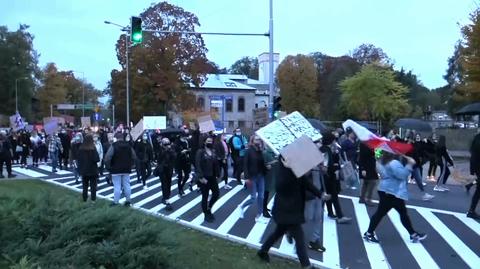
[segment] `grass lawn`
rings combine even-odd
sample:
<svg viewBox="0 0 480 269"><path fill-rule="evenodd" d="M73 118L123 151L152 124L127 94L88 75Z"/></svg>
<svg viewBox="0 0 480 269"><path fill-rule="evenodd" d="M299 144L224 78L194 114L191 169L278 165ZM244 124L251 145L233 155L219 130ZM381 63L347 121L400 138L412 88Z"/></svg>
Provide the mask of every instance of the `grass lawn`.
<svg viewBox="0 0 480 269"><path fill-rule="evenodd" d="M237 268L241 269L260 268L298 268L299 264L281 259L272 259L271 264L264 264L256 256L255 250L201 233L161 219L150 216L138 211L120 206L111 208L108 201L98 200L96 204L82 202L80 193L37 180L9 180L0 182L0 268L159 268L207 268L212 269Z"/></svg>

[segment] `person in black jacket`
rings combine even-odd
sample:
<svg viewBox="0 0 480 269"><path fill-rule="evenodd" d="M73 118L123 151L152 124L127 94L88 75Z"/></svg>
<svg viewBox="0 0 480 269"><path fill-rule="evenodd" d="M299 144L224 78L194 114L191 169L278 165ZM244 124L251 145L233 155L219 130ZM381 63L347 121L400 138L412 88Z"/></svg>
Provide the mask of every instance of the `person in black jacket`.
<svg viewBox="0 0 480 269"><path fill-rule="evenodd" d="M219 175L219 168L218 161L217 157L213 148L213 140L211 137L207 137L205 141L205 147L197 151L196 158L196 175L197 175L202 196L201 207L202 205L202 211L204 214L206 222L213 222L215 219L213 214L211 210L213 206L218 199L219 195L219 190L218 186L217 179ZM210 190L212 193L211 198L208 202L208 197Z"/></svg>
<svg viewBox="0 0 480 269"><path fill-rule="evenodd" d="M96 199L96 190L97 186L98 174L99 173L97 164L100 160L98 153L94 144L93 137L92 135L86 135L84 141L79 148L78 157L78 167L79 173L82 178L83 193L82 191L83 202L86 202L88 197L88 191L89 185L91 192L91 200L93 203Z"/></svg>
<svg viewBox="0 0 480 269"><path fill-rule="evenodd" d="M153 150L148 140L148 136L145 132L134 144L134 148L137 158L137 182L143 184L143 189L148 189L146 182L147 178L152 174L151 165L152 160L153 162Z"/></svg>
<svg viewBox="0 0 480 269"><path fill-rule="evenodd" d="M245 213L246 207L252 204L257 200L257 214L255 218L256 222L265 223L269 223L263 216L263 202L265 186L265 177L267 169L263 156L263 144L261 139L257 136L253 136L251 140L250 144L245 154L243 163L244 165L243 172L244 170L244 178L249 183L245 184L250 188L251 194L251 198L239 206L240 218L243 218Z"/></svg>
<svg viewBox="0 0 480 269"><path fill-rule="evenodd" d="M337 178L336 171L340 169L339 159L339 155L336 147L333 143L335 140L335 136L330 133L326 133L322 138L322 145L320 151L325 155L324 165L327 171L324 175L325 185L327 193L331 195L331 199L326 202L328 214L328 218L337 219L337 223L342 224L351 222L351 218L343 216L342 210L340 205L338 196L341 190L340 182ZM333 207L335 210L335 215L333 212Z"/></svg>
<svg viewBox="0 0 480 269"><path fill-rule="evenodd" d="M220 134L222 135L217 136L214 143L214 147L220 167L220 170L222 170L222 179L223 179L225 183L224 187L227 191L228 190L232 188L228 183L228 163L229 151L227 143L225 140L225 134Z"/></svg>
<svg viewBox="0 0 480 269"><path fill-rule="evenodd" d="M407 155L415 160L415 165L413 166L412 177L415 181L418 187L423 194L422 196L422 200L426 201L434 198L434 196L426 192L425 192L423 180L423 165L427 157L427 143L422 141L420 134L416 134L414 139L409 139L408 143L413 144L413 150L409 153Z"/></svg>
<svg viewBox="0 0 480 269"><path fill-rule="evenodd" d="M175 163L175 152L171 145L170 140L166 137L162 139L162 144L157 155L157 170L156 174L160 176L162 191L162 203L166 205L165 209L169 211L173 210L168 200L171 194L171 186L173 171Z"/></svg>
<svg viewBox="0 0 480 269"><path fill-rule="evenodd" d="M449 154L446 147L446 137L440 134L438 142L435 149L436 155L438 161L438 165L440 169L440 174L437 180L436 186L434 187L434 191L444 192L449 190L445 185L448 178L450 174L449 166L454 166L453 160Z"/></svg>
<svg viewBox="0 0 480 269"><path fill-rule="evenodd" d="M178 179L177 177L179 195L182 196L184 195L184 187L186 183L190 176L191 168L191 160L190 156L191 152L190 141L189 141L186 133L183 133L175 142L175 147L176 157L175 168L177 175Z"/></svg>
<svg viewBox="0 0 480 269"><path fill-rule="evenodd" d="M471 145L470 150L471 155L470 164L470 174L476 176L476 184L477 182L476 190L472 198L469 210L467 214L467 217L475 219L480 219L480 217L475 211L480 198L480 191L479 187L480 179L480 132L474 138ZM470 187L474 185L472 184Z"/></svg>
<svg viewBox="0 0 480 269"><path fill-rule="evenodd" d="M0 178L4 178L3 173L3 166L5 163L8 176L8 178L11 178L17 176L12 173L12 164L13 150L11 145L4 132L5 131L1 131L0 134Z"/></svg>
<svg viewBox="0 0 480 269"><path fill-rule="evenodd" d="M136 159L136 155L133 149L128 142L124 141L124 135L121 133L116 133L114 139L114 143L110 147L105 156L105 166L112 176L112 179L114 187L114 201L111 205L118 205L122 191L124 192L126 199L125 206L131 206L131 196L130 175L132 167Z"/></svg>
<svg viewBox="0 0 480 269"><path fill-rule="evenodd" d="M64 169L66 170L68 166L70 149L71 144L71 140L65 129L62 129L60 133L59 132L59 136L63 149L62 154L61 152L59 162L60 170ZM63 167L62 169L62 165L63 163Z"/></svg>
<svg viewBox="0 0 480 269"><path fill-rule="evenodd" d="M279 239L286 233L290 235L295 239L296 251L302 267L309 267L310 263L304 238L304 233L301 225L305 222L305 211L306 190L310 191L317 197L322 198L322 193L304 176L297 178L289 167L289 163L280 156L279 159L279 172L275 184L276 193L272 211L273 219L276 224L275 230L268 237L257 254L264 261L269 262L269 258L268 251L275 243Z"/></svg>
<svg viewBox="0 0 480 269"><path fill-rule="evenodd" d="M378 180L378 174L376 170L376 163L375 154L373 150L363 143L360 143L359 160L359 175L363 182L360 195L359 202L367 205L368 206L373 206L372 199L372 195Z"/></svg>

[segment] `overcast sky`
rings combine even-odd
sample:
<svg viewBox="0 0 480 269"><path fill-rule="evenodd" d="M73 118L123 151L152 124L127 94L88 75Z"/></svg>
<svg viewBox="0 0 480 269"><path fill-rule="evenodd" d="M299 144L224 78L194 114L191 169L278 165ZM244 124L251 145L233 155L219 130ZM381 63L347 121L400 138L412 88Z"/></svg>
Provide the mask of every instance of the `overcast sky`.
<svg viewBox="0 0 480 269"><path fill-rule="evenodd" d="M319 0L274 0L274 47L282 59L288 54L309 53L319 51L332 56L346 55L361 43L371 43L383 49L394 61L397 69L403 68L413 71L427 87L434 88L445 85L443 76L447 67L447 58L452 55L455 42L460 38L460 26L469 22L469 14L477 7L476 0L339 0L335 1ZM34 47L41 54L40 63L42 67L49 62L55 62L61 70L77 70L79 78L84 73L86 79L102 91L106 86L112 69L119 67L115 53L114 45L120 34L118 28L102 23L105 19L127 26L130 15L137 15L150 5L152 1L134 0L0 0L0 25L7 25L10 30L16 30L20 23L31 25L30 31L35 36ZM197 30L225 32L253 32L264 33L268 31L268 0L174 0L167 1L196 14L202 26ZM268 51L268 39L263 37L204 36L209 51L208 58L223 67L228 67L241 56L255 56Z"/></svg>

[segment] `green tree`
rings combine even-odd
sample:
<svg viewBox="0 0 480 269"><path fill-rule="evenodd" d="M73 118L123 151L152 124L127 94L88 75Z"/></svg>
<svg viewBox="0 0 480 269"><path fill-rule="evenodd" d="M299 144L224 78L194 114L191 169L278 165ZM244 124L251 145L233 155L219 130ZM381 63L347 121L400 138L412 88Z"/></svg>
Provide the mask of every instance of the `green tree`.
<svg viewBox="0 0 480 269"><path fill-rule="evenodd" d="M0 102L0 114L11 115L15 113L15 82L17 79L18 93L18 106L22 116L29 118L33 115L32 110L32 100L36 83L36 79L40 73L37 65L38 61L38 55L33 46L33 36L28 31L29 26L25 25L20 25L16 31L9 31L7 27L0 25L0 96L2 96L2 102Z"/></svg>
<svg viewBox="0 0 480 269"><path fill-rule="evenodd" d="M468 102L471 102L480 100L480 8L479 8L470 14L470 24L463 26L461 30L463 39L460 49L461 78L460 81L461 83L459 87L455 87L455 97L460 100Z"/></svg>
<svg viewBox="0 0 480 269"><path fill-rule="evenodd" d="M259 67L258 59L255 57L242 57L242 58L238 60L230 67L229 72L229 73L234 74L241 74L245 75L250 78L254 79L258 79Z"/></svg>
<svg viewBox="0 0 480 269"><path fill-rule="evenodd" d="M153 115L164 114L168 111L182 111L193 107L191 95L187 90L191 84L198 85L204 82L206 78L206 74L214 71L212 65L206 57L207 50L201 35L193 35L166 33L158 33L144 32L143 42L130 49L130 60L129 65L130 83L131 117L133 121L137 121L144 115L149 114ZM196 27L200 25L197 17L192 13L188 12L181 8L164 2L152 5L140 14L144 28L167 31L183 31L194 32ZM105 93L112 95L112 102L116 105L116 114L120 120L125 120L125 70L126 66L125 49L125 36L121 35L116 44L117 57L123 70L112 70L111 75L111 81Z"/></svg>
<svg viewBox="0 0 480 269"><path fill-rule="evenodd" d="M316 52L310 55L314 59L317 72L317 98L319 106L319 117L324 120L342 120L346 118L342 110L338 109L338 105L341 99L341 92L339 87L339 83L346 78L354 75L360 70L361 66L357 61L349 56L332 57L319 52Z"/></svg>
<svg viewBox="0 0 480 269"><path fill-rule="evenodd" d="M318 100L316 91L317 83L317 73L313 58L305 55L299 54L295 56L287 56L279 65L276 74L282 100L282 108L288 112L298 111L309 117L317 117L319 112Z"/></svg>
<svg viewBox="0 0 480 269"><path fill-rule="evenodd" d="M395 80L395 74L391 69L375 64L367 64L357 74L344 80L339 84L342 92L342 106L351 117L363 120L380 120L387 123L395 119L408 113L409 107L406 96L408 89L404 86Z"/></svg>
<svg viewBox="0 0 480 269"><path fill-rule="evenodd" d="M48 63L42 71L41 85L39 89L37 90L36 95L39 101L39 114L37 120L50 115L50 107L52 104L67 103L66 100L65 81L58 73L58 69L54 63ZM55 115L59 114L55 111L53 111Z"/></svg>

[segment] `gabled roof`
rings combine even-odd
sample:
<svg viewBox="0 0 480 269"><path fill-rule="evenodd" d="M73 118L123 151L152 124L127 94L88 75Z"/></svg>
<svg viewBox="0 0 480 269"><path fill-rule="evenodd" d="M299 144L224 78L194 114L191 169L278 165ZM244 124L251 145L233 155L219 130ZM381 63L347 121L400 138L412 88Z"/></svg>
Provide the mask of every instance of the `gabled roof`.
<svg viewBox="0 0 480 269"><path fill-rule="evenodd" d="M192 88L201 89L220 89L229 90L227 89L236 90L257 90L254 88L239 82L230 79L226 76L219 75L215 74L207 74L206 76L206 80L203 84L198 87L192 84L190 84L191 89Z"/></svg>

